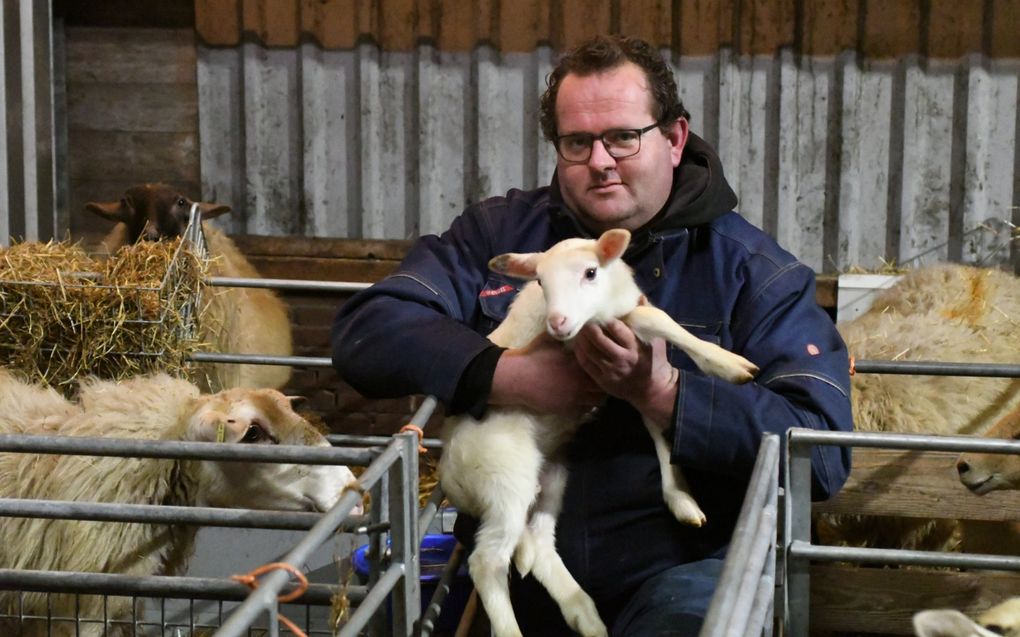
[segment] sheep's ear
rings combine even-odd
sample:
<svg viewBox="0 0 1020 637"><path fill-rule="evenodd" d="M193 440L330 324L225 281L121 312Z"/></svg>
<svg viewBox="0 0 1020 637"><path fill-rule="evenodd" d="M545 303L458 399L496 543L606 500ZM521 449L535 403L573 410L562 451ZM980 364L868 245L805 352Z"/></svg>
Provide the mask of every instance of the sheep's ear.
<svg viewBox="0 0 1020 637"><path fill-rule="evenodd" d="M306 404L309 402L307 397L298 395L294 395L292 396L286 396L292 409L296 409L301 406Z"/></svg>
<svg viewBox="0 0 1020 637"><path fill-rule="evenodd" d="M623 255L629 243L631 235L629 231L624 229L612 229L603 233L597 241L597 256L601 265L605 265Z"/></svg>
<svg viewBox="0 0 1020 637"><path fill-rule="evenodd" d="M945 609L947 610L926 610L915 614L913 618L914 631L918 637L972 637L991 636L995 634L981 627L958 611Z"/></svg>
<svg viewBox="0 0 1020 637"><path fill-rule="evenodd" d="M201 212L201 216L203 220L211 219L227 213L231 212L231 208L224 204L199 202L199 207Z"/></svg>
<svg viewBox="0 0 1020 637"><path fill-rule="evenodd" d="M86 210L114 222L130 223L129 222L133 216L133 211L126 199L115 202L104 203L98 202L89 202L84 205Z"/></svg>
<svg viewBox="0 0 1020 637"><path fill-rule="evenodd" d="M489 262L489 268L496 272L517 278L531 280L537 278L537 268L538 254L534 253L505 253L492 258Z"/></svg>

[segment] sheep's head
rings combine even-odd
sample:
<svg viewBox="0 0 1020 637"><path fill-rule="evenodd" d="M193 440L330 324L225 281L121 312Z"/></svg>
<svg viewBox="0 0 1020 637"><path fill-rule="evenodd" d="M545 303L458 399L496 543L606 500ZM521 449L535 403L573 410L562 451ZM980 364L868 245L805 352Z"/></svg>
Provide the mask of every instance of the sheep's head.
<svg viewBox="0 0 1020 637"><path fill-rule="evenodd" d="M629 269L620 259L630 241L630 232L621 228L604 232L598 240L567 239L540 253L507 253L495 257L488 263L491 270L517 278L538 281L542 287L547 309L546 328L550 335L560 340L570 340L589 321L602 322L621 315L634 307L638 294L636 286L631 285L624 289L618 284L633 281Z"/></svg>
<svg viewBox="0 0 1020 637"><path fill-rule="evenodd" d="M983 453L962 453L958 460L957 466L960 482L975 494L982 495L997 490L1020 490L1020 456L1013 454ZM1020 440L1020 407L1003 418L986 433L985 437Z"/></svg>
<svg viewBox="0 0 1020 637"><path fill-rule="evenodd" d="M915 614L913 621L915 632L918 637L991 637L995 636L1020 637L1020 598L1012 598L982 613L976 620L972 620L956 610L927 610Z"/></svg>
<svg viewBox="0 0 1020 637"><path fill-rule="evenodd" d="M126 239L130 242L141 240L154 241L181 236L188 225L193 201L168 185L162 184L146 184L129 188L118 201L105 203L91 202L85 204L86 210L112 221L126 224ZM222 204L198 202L203 221L230 212L230 207Z"/></svg>
<svg viewBox="0 0 1020 637"><path fill-rule="evenodd" d="M346 487L356 480L347 466L202 461L199 501L207 506L266 509L325 511L335 504ZM276 390L235 388L199 398L188 422L187 438L191 440L256 445L298 445L329 448L329 443L320 431L294 410L290 399Z"/></svg>

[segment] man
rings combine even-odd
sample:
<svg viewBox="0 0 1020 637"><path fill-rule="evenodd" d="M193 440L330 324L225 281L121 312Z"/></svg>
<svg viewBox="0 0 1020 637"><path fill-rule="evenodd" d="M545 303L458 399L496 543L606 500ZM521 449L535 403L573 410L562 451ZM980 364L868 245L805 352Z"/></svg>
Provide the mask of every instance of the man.
<svg viewBox="0 0 1020 637"><path fill-rule="evenodd" d="M688 130L689 115L679 101L673 75L656 50L641 40L598 36L566 55L552 73L541 106L541 127L559 154L551 185L531 192L514 191L469 207L442 236L421 237L397 272L346 303L333 330L334 366L359 392L375 397L419 393L436 395L451 413L483 414L488 404L518 405L571 415L599 405L593 421L581 428L567 451L569 479L557 528L557 546L567 566L594 600L612 635L696 635L717 581L762 435L796 426L835 431L852 429L847 352L830 319L816 304L813 272L732 211L737 202L712 148ZM762 369L755 381L741 387L702 375L685 355L659 342L642 346L622 322L584 328L572 353L545 336L521 350L501 350L483 338L503 317L520 284L487 271L487 260L500 253L540 251L569 236L595 237L613 227L629 229L634 236L625 256L649 300L697 335L747 357ZM655 452L641 421L642 414L662 427L708 521L700 530L677 523L663 503ZM532 579L514 580L515 610L525 635L570 635L555 606ZM841 488L849 470L849 455L838 448L822 447L813 456L814 496L825 499Z"/></svg>

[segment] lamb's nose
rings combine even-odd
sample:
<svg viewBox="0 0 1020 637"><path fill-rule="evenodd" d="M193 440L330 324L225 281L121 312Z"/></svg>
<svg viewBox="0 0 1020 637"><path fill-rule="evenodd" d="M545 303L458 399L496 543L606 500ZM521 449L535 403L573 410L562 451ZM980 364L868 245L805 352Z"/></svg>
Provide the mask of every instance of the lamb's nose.
<svg viewBox="0 0 1020 637"><path fill-rule="evenodd" d="M557 333L561 332L563 327L566 323L566 316L558 313L552 313L548 315L547 320L548 325L551 331Z"/></svg>
<svg viewBox="0 0 1020 637"><path fill-rule="evenodd" d="M966 461L961 459L957 462L956 467L958 472L961 476L967 473L970 469L969 465Z"/></svg>

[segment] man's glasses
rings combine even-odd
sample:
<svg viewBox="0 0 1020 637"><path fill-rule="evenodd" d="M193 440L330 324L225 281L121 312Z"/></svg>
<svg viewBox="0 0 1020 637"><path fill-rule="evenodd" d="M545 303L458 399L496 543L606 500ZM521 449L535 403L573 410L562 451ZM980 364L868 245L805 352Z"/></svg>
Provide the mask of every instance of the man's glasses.
<svg viewBox="0 0 1020 637"><path fill-rule="evenodd" d="M610 129L598 135L587 133L574 133L557 137L554 144L559 155L566 161L574 163L587 162L590 158L594 142L598 140L602 143L609 155L617 160L635 155L640 151L643 134L659 126L657 122L646 127L635 129Z"/></svg>

